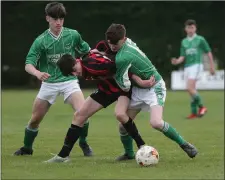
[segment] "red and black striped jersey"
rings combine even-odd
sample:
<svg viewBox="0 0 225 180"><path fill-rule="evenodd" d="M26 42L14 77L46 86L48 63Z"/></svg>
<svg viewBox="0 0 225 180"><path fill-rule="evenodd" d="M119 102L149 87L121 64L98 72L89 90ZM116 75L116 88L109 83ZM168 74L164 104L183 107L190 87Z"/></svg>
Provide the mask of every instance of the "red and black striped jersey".
<svg viewBox="0 0 225 180"><path fill-rule="evenodd" d="M116 71L116 67L114 61L110 60L108 57L98 54L89 54L88 57L87 57L80 61L81 62L82 70L82 76L86 79L98 79L99 76L105 77L112 76Z"/></svg>
<svg viewBox="0 0 225 180"><path fill-rule="evenodd" d="M110 47L109 47L107 42L104 40L97 43L96 47L94 48L101 52L105 52L106 55L94 54L90 54L81 61L82 69L82 76L86 79L100 79L98 78L99 76L106 77L110 77L108 78L103 80L99 80L98 85L98 89L106 93L107 94L119 93L124 94L125 92L120 89L116 82L112 77L115 73L116 72L115 57L116 53L111 51Z"/></svg>

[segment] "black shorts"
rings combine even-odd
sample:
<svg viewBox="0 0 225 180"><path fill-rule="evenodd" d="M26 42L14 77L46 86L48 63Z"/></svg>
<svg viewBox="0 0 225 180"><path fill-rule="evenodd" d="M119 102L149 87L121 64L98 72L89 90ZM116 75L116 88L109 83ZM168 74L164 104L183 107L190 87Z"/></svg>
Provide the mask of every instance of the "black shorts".
<svg viewBox="0 0 225 180"><path fill-rule="evenodd" d="M105 108L110 105L116 101L117 101L120 96L127 96L130 100L131 98L131 90L127 93L115 92L117 93L108 94L103 91L102 91L98 89L95 92L90 95L91 98L100 104Z"/></svg>

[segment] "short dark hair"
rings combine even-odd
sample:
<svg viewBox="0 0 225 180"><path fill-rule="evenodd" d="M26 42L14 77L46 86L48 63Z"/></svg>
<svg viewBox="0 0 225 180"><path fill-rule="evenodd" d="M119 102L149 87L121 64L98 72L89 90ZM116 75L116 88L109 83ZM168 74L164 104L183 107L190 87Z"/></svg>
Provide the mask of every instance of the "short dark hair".
<svg viewBox="0 0 225 180"><path fill-rule="evenodd" d="M196 21L192 19L189 19L185 21L184 25L186 26L193 25L197 26Z"/></svg>
<svg viewBox="0 0 225 180"><path fill-rule="evenodd" d="M52 3L48 3L45 8L45 11L46 15L51 17L54 18L58 19L59 18L64 18L66 15L66 10L63 4L58 2L50 2Z"/></svg>
<svg viewBox="0 0 225 180"><path fill-rule="evenodd" d="M107 42L109 40L111 44L117 44L119 40L123 39L126 35L126 29L124 25L120 24L114 24L114 23L110 25L105 34Z"/></svg>
<svg viewBox="0 0 225 180"><path fill-rule="evenodd" d="M62 74L65 76L73 75L72 72L74 71L73 68L73 67L76 63L76 62L73 56L69 54L67 54L63 55L57 62L57 65L59 68Z"/></svg>

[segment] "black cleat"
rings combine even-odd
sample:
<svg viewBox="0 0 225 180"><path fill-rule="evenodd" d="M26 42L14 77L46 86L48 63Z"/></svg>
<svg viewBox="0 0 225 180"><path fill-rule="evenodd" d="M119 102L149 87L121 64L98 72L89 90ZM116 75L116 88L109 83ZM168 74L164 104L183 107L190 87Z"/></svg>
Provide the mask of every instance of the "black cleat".
<svg viewBox="0 0 225 180"><path fill-rule="evenodd" d="M116 158L116 161L122 161L131 160L135 158L135 156L128 156L128 153L127 155L126 153Z"/></svg>
<svg viewBox="0 0 225 180"><path fill-rule="evenodd" d="M187 142L187 143L184 144L180 146L187 154L190 158L194 158L198 153L198 150L191 144Z"/></svg>
<svg viewBox="0 0 225 180"><path fill-rule="evenodd" d="M22 147L16 151L13 155L17 156L24 155L32 155L33 154L33 150L28 148Z"/></svg>
<svg viewBox="0 0 225 180"><path fill-rule="evenodd" d="M86 143L79 143L79 145L83 152L84 156L93 156L93 152L91 147Z"/></svg>

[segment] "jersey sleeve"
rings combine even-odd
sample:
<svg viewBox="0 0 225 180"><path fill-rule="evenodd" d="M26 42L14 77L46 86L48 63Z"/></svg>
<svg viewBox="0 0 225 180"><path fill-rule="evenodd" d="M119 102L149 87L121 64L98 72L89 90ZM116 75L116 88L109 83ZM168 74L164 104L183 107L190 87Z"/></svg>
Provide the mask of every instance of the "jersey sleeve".
<svg viewBox="0 0 225 180"><path fill-rule="evenodd" d="M41 56L42 51L41 50L41 43L37 38L33 43L27 55L26 59L25 64L31 64L36 67L37 65L37 63Z"/></svg>
<svg viewBox="0 0 225 180"><path fill-rule="evenodd" d="M183 44L183 40L181 43L180 52L180 56L186 57L185 56L185 49Z"/></svg>
<svg viewBox="0 0 225 180"><path fill-rule="evenodd" d="M204 36L201 40L201 48L202 48L204 53L207 53L211 51L211 49L208 43L205 39Z"/></svg>
<svg viewBox="0 0 225 180"><path fill-rule="evenodd" d="M131 66L131 62L127 60L124 58L117 58L116 56L116 73L114 78L118 85L123 91L127 92L129 91L131 86L131 82L129 78L129 72L128 74L129 69Z"/></svg>
<svg viewBox="0 0 225 180"><path fill-rule="evenodd" d="M90 50L91 49L88 43L83 40L80 34L76 31L75 32L75 40L74 38L75 44L75 50L81 55L83 55L87 54Z"/></svg>

